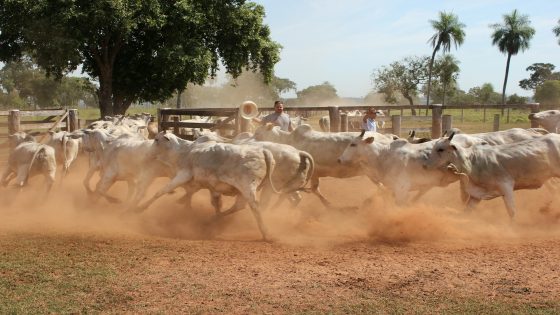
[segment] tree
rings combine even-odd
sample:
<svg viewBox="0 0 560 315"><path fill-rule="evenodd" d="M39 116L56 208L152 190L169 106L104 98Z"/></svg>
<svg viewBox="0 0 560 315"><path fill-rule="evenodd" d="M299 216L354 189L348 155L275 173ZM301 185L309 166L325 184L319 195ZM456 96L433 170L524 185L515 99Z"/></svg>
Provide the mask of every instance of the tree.
<svg viewBox="0 0 560 315"><path fill-rule="evenodd" d="M522 52L529 48L529 43L536 31L530 26L530 22L527 15L519 15L517 10L515 10L509 15L503 15L503 24L496 23L489 26L494 29L494 31L491 36L493 45L497 45L500 52L507 54L507 58L504 82L502 92L502 104L505 104L505 95L510 64L511 56L516 55L521 50Z"/></svg>
<svg viewBox="0 0 560 315"><path fill-rule="evenodd" d="M24 55L30 55L48 74L60 78L64 73L75 70L80 63L84 72L99 82L99 104L102 115L123 114L134 100L161 101L184 89L189 82L202 84L209 74L214 77L222 61L227 73L237 78L244 69L261 72L266 83L272 79L274 64L278 62L280 45L271 40L269 27L263 24L264 8L260 5L242 0L228 0L218 1L196 0L171 1L155 0L136 1L130 0L64 1L39 0L35 1L15 0L0 0L0 42L3 48L0 52L0 60L5 61L17 59Z"/></svg>
<svg viewBox="0 0 560 315"><path fill-rule="evenodd" d="M445 98L447 90L450 86L453 87L456 85L456 80L458 76L458 72L460 71L458 64L460 63L451 55L447 54L438 60L437 60L434 66L434 71L438 77L440 82L442 86L442 105L445 105Z"/></svg>
<svg viewBox="0 0 560 315"><path fill-rule="evenodd" d="M432 69L434 62L436 53L441 49L442 49L444 53L450 51L452 42L456 48L461 45L464 41L465 34L463 30L465 25L459 21L457 16L451 13L439 12L439 20L430 20L431 25L436 32L429 40L433 48L433 50L429 65L428 78L427 97L426 105L429 105L431 84Z"/></svg>
<svg viewBox="0 0 560 315"><path fill-rule="evenodd" d="M542 105L547 106L556 106L560 105L560 80L551 80L543 83L541 86L537 87L535 94L535 100Z"/></svg>
<svg viewBox="0 0 560 315"><path fill-rule="evenodd" d="M393 104L397 103L399 95L408 100L409 104L413 105L414 101L418 94L419 89L419 85L424 83L428 75L426 71L429 58L425 56L421 57L408 57L400 61L394 62L388 66L375 70L372 76L374 88L378 93L384 93L386 102ZM413 108L412 115L416 115L416 112Z"/></svg>
<svg viewBox="0 0 560 315"><path fill-rule="evenodd" d="M527 98L525 97L519 96L516 94L514 94L509 96L506 103L509 104L526 104L527 102Z"/></svg>
<svg viewBox="0 0 560 315"><path fill-rule="evenodd" d="M558 20L558 24L557 26L553 28L553 32L556 36L557 38L558 36L558 42L560 46L560 19Z"/></svg>
<svg viewBox="0 0 560 315"><path fill-rule="evenodd" d="M25 59L19 62L8 62L0 71L0 87L8 93L14 96L10 99L14 101L16 97L21 99L21 102L14 102L17 104L22 104L26 103L33 108L39 107L43 108L50 107L76 107L80 103L91 105L97 101L95 94L95 86L87 78L69 77L63 77L59 80L48 78L42 70L38 68L29 59Z"/></svg>
<svg viewBox="0 0 560 315"><path fill-rule="evenodd" d="M297 97L300 103L306 105L318 105L325 102L334 101L338 100L338 96L336 90L332 84L328 82L321 83L323 84L308 87L300 91L296 92Z"/></svg>
<svg viewBox="0 0 560 315"><path fill-rule="evenodd" d="M494 91L493 85L489 83L485 83L479 87L474 87L469 90L467 94L473 95L475 103L482 104L495 104L499 102L500 95Z"/></svg>
<svg viewBox="0 0 560 315"><path fill-rule="evenodd" d="M519 82L519 86L524 89L529 90L534 90L548 80L560 80L560 72L553 72L555 66L549 63L534 63L525 70L534 72L531 74L529 79L524 79Z"/></svg>

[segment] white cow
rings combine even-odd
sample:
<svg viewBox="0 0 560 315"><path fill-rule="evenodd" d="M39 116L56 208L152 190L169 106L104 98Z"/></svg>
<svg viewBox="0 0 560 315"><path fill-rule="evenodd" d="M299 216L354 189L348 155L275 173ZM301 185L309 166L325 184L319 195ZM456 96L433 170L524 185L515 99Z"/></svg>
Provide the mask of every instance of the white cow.
<svg viewBox="0 0 560 315"><path fill-rule="evenodd" d="M536 122L548 131L550 132L559 133L560 131L560 110L547 110L536 113L532 113L528 116L530 120Z"/></svg>
<svg viewBox="0 0 560 315"><path fill-rule="evenodd" d="M195 191L202 188L206 188L217 194L241 196L233 207L219 214L221 216L227 215L242 209L242 203L248 202L261 232L263 239L267 240L267 230L262 221L259 204L257 200L257 191L267 184L273 186L271 176L274 170L275 163L271 152L265 149L247 145L239 145L210 141L188 144L174 143L174 139L170 134L161 133L156 136L154 144L158 158L164 160L171 165L176 165L176 175L166 186L156 193L153 197L138 208L140 210L146 208L161 196L170 192L180 186L189 186Z"/></svg>
<svg viewBox="0 0 560 315"><path fill-rule="evenodd" d="M101 166L100 179L96 186L94 194L105 197L109 202L119 202L119 200L107 194L108 189L117 181L127 181L129 189L127 199L132 207L136 206L143 196L155 178L160 177L173 177L172 171L170 166L157 160L151 158L154 148L153 144L154 140L145 140L138 137L119 137L109 143L107 147L103 152L101 162Z"/></svg>
<svg viewBox="0 0 560 315"><path fill-rule="evenodd" d="M10 136L10 145L13 146L9 154L8 163L0 181L6 187L15 176L17 184L21 189L27 182L28 178L41 173L46 179L47 192L49 192L55 180L56 170L56 163L55 152L53 148L47 145L35 142L33 137L30 137L23 132L19 132Z"/></svg>
<svg viewBox="0 0 560 315"><path fill-rule="evenodd" d="M533 189L540 188L549 178L560 177L560 134L549 134L536 138L519 142L494 146L482 145L475 145L468 147L456 144L453 133L449 138L439 139L434 145L429 158L425 164L427 168L448 168L460 177L464 191L469 197L466 209L472 209L483 199L487 200L502 196L509 215L512 220L516 212L513 191L520 189Z"/></svg>
<svg viewBox="0 0 560 315"><path fill-rule="evenodd" d="M256 129L254 136L257 141L268 141L290 145L298 149L310 153L314 160L315 164L315 170L311 180L312 192L315 193L326 207L332 207L331 203L322 195L319 189L319 178L326 177L346 178L363 175L363 172L358 165L343 165L337 162L338 157L340 156L348 145L357 135L357 133L348 132L334 133L328 133L315 131L308 125L304 125L297 127L293 132L286 132L277 127L269 124ZM392 137L376 133L372 133L381 141L386 142L393 141ZM375 184L376 180L370 177Z"/></svg>
<svg viewBox="0 0 560 315"><path fill-rule="evenodd" d="M416 199L433 187L445 187L458 179L446 171L437 169L429 170L424 169L423 165L432 149L433 142L428 142L413 144L402 138L389 143L381 141L377 141L375 137L364 138L363 133L359 136L353 139L338 159L339 163L354 165L360 163L368 175L391 190L398 205L403 205L408 199L409 191L418 191Z"/></svg>
<svg viewBox="0 0 560 315"><path fill-rule="evenodd" d="M312 177L314 170L314 161L312 156L307 152L297 149L292 146L285 144L275 143L267 141L255 141L254 138L235 138L232 143L242 145L250 145L269 150L272 154L275 161L275 168L272 174L272 179L274 186L282 191L281 197L276 205L279 205L282 200L286 198L290 199L295 206L302 199L298 191L303 190ZM261 202L264 210L266 208L273 192L270 186L265 186L261 194Z"/></svg>
<svg viewBox="0 0 560 315"><path fill-rule="evenodd" d="M55 132L49 130L47 144L55 149L55 153L57 162L62 165L63 173L63 177L67 174L72 163L77 159L80 148L81 138L72 138L68 132L64 131Z"/></svg>

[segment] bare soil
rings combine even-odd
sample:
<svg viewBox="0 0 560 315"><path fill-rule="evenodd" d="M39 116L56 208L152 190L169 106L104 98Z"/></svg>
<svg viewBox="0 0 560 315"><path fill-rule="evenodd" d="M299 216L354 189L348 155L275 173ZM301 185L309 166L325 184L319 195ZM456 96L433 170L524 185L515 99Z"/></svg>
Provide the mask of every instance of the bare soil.
<svg viewBox="0 0 560 315"><path fill-rule="evenodd" d="M341 180L328 178L321 181L323 193L339 206L355 206L357 210L339 211L325 209L313 195L307 195L295 209L287 204L264 212L264 220L273 238L272 242L260 242L261 236L250 211L244 210L220 221L214 220L207 191L196 193L192 210L187 210L176 201L182 196L182 190L164 197L141 215L126 215L124 206L89 200L81 184L85 168L80 163L61 184L57 183L51 195L45 200L42 195L43 178L33 178L25 190L19 194L14 188L1 188L0 196L0 289L16 292L18 287L29 281L38 284L14 265L24 260L47 271L54 280L71 283L82 267L108 276L98 283L99 274L87 274L78 279L81 284L67 289L68 301L62 298L58 286L52 295L63 299L61 303L82 303L68 312L197 313L428 313L436 312L463 313L560 312L560 206L558 194L544 188L515 192L519 211L515 222L510 222L501 199L483 201L473 213L464 214L459 198L458 185L434 189L416 203L402 208L395 207L388 193L361 177ZM26 311L63 312L68 309L51 309L46 301L48 294L39 292ZM118 183L111 190L111 195L126 197L126 184ZM0 303L15 304L22 302L15 294L0 299ZM167 180L161 179L152 185L150 195Z"/></svg>

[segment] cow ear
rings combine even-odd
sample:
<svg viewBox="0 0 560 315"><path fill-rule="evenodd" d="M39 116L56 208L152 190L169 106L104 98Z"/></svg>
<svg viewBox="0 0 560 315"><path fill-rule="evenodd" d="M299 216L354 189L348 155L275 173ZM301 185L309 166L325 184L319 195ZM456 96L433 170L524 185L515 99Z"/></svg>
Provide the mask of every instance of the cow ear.
<svg viewBox="0 0 560 315"><path fill-rule="evenodd" d="M266 125L266 129L270 131L271 130L272 130L274 126L275 125L271 123L267 123Z"/></svg>
<svg viewBox="0 0 560 315"><path fill-rule="evenodd" d="M457 151L457 147L456 146L452 144L451 147L454 151Z"/></svg>
<svg viewBox="0 0 560 315"><path fill-rule="evenodd" d="M374 139L374 137L369 137L365 139L364 142L368 144L369 144L373 143Z"/></svg>

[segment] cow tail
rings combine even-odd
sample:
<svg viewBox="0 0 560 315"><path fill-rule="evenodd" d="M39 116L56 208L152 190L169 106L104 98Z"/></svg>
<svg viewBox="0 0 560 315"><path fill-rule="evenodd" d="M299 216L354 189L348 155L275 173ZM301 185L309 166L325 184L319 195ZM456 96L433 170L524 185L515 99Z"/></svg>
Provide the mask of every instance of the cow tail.
<svg viewBox="0 0 560 315"><path fill-rule="evenodd" d="M277 189L274 185L272 181L272 174L274 170L275 166L275 162L272 154L269 150L265 149L263 149L264 156L266 165L266 173L265 177L257 189L258 190L262 189L262 188L265 184L269 184L273 191L278 194L283 193Z"/></svg>
<svg viewBox="0 0 560 315"><path fill-rule="evenodd" d="M311 178L314 171L314 161L311 155L304 151L299 151L300 160L300 164L298 168L297 172L292 179L288 181L284 187L284 193L289 193L301 190L305 188ZM299 175L304 172L306 172L306 177L304 183L297 187L293 187L296 183L300 184L301 177Z"/></svg>
<svg viewBox="0 0 560 315"><path fill-rule="evenodd" d="M63 167L64 173L68 172L68 162L67 151L67 147L68 137L66 133L65 132L62 138L62 146L64 161Z"/></svg>
<svg viewBox="0 0 560 315"><path fill-rule="evenodd" d="M300 157L301 161L300 168L299 170L304 171L307 167L307 176L303 186L304 187L308 184L312 177L314 172L314 160L310 153L304 151L300 151ZM303 162L307 159L308 163ZM309 163L309 166L305 165Z"/></svg>
<svg viewBox="0 0 560 315"><path fill-rule="evenodd" d="M27 172L26 177L24 180L25 184L27 182L32 168L35 161L39 155L41 151L45 152L46 146L47 145L41 144L40 144L36 151L34 153L30 162Z"/></svg>

